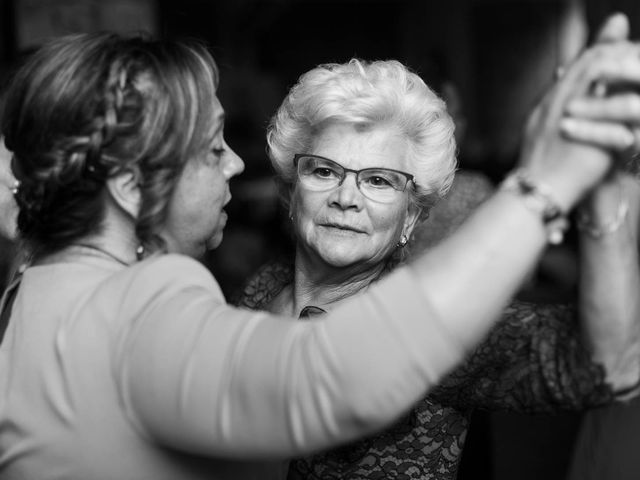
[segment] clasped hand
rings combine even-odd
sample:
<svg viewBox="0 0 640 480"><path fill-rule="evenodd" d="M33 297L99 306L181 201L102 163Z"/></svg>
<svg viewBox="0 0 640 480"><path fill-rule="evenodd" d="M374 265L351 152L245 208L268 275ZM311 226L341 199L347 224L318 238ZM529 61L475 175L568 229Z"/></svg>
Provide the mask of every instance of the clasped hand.
<svg viewBox="0 0 640 480"><path fill-rule="evenodd" d="M614 167L635 168L635 163L628 161L640 151L640 45L628 41L629 27L627 17L617 13L608 19L597 36L595 44L583 52L570 66L533 112L526 126L521 163L539 181L549 184L557 197L558 204L567 211Z"/></svg>

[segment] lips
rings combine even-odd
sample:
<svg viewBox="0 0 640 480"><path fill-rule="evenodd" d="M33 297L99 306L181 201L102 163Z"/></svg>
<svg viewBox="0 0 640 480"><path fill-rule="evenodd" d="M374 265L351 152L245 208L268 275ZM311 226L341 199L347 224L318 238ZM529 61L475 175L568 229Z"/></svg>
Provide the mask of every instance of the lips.
<svg viewBox="0 0 640 480"><path fill-rule="evenodd" d="M366 233L365 231L356 227L349 225L334 223L326 223L324 224L320 224L320 226L327 228L331 228L358 233Z"/></svg>

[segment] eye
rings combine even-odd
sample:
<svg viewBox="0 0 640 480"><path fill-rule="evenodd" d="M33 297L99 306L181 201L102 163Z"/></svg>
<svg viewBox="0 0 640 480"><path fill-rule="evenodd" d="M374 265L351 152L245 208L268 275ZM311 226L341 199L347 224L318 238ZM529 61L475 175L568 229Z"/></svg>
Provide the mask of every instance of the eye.
<svg viewBox="0 0 640 480"><path fill-rule="evenodd" d="M228 151L227 145L222 132L221 131L211 139L210 147L212 149L210 150L216 157L220 157Z"/></svg>
<svg viewBox="0 0 640 480"><path fill-rule="evenodd" d="M313 175L319 178L328 179L333 177L337 177L338 175L336 171L330 168L326 167L316 167L312 172Z"/></svg>
<svg viewBox="0 0 640 480"><path fill-rule="evenodd" d="M372 185L379 186L391 186L391 184L388 180L384 178L379 176L375 176L368 180Z"/></svg>
<svg viewBox="0 0 640 480"><path fill-rule="evenodd" d="M390 179L377 175L372 176L368 177L364 180L368 186L381 189L388 188L394 188L393 183Z"/></svg>

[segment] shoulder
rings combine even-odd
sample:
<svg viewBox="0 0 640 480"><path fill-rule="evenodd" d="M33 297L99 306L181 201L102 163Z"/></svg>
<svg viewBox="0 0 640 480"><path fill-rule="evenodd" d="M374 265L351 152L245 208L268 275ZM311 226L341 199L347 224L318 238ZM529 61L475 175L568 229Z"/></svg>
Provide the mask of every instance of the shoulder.
<svg viewBox="0 0 640 480"><path fill-rule="evenodd" d="M455 173L453 184L447 195L436 204L431 210L428 218L414 229L414 238L412 248L412 254L420 252L435 245L452 234L493 192L495 188L488 177L480 172L468 170L460 170Z"/></svg>
<svg viewBox="0 0 640 480"><path fill-rule="evenodd" d="M201 263L185 255L173 254L164 254L144 260L127 269L129 274L136 277L144 277L158 281L183 281L207 283L215 282L215 280L207 268Z"/></svg>
<svg viewBox="0 0 640 480"><path fill-rule="evenodd" d="M111 297L120 297L120 308L131 312L157 304L188 296L205 296L218 302L225 303L224 295L215 279L206 267L197 261L186 256L174 254L166 254L147 259L119 272L111 277L106 286L106 291L112 293Z"/></svg>
<svg viewBox="0 0 640 480"><path fill-rule="evenodd" d="M183 287L199 285L208 288L219 288L215 279L208 269L201 263L187 256L175 254L166 254L151 258L138 263L125 271L122 276L128 277L135 281L137 288L148 288L152 289L174 287Z"/></svg>
<svg viewBox="0 0 640 480"><path fill-rule="evenodd" d="M233 299L232 303L244 307L254 309L263 309L288 285L293 281L294 269L290 261L284 260L277 260L264 265L248 280L240 294Z"/></svg>

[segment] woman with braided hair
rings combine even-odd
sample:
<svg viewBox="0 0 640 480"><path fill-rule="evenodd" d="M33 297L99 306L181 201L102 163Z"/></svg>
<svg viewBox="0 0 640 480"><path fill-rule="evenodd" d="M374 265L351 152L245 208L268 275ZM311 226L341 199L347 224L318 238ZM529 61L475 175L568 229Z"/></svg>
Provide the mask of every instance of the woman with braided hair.
<svg viewBox="0 0 640 480"><path fill-rule="evenodd" d="M599 74L636 81L637 49L613 44L576 62L548 97L532 122L528 149L522 156L534 188L548 186L544 211L530 210L525 189L497 192L451 239L381 280L364 295L351 298L320 322L292 322L286 317L229 307L212 275L194 259L220 243L226 219L224 207L230 198L228 181L243 170L243 162L223 140L224 111L216 95L218 73L213 59L202 46L99 34L64 37L45 44L16 72L6 92L1 128L12 157L20 239L31 254L30 262L4 295L0 311L8 324L0 348L0 476L4 479L282 479L286 459L343 443L382 428L397 418L456 365L484 335L546 245L550 211L562 216L609 171L612 161L608 152L571 143L557 134L563 105L571 95L586 94L596 66ZM586 121L607 147L630 143L627 126L618 122L619 109L596 103L597 117L612 121L603 125ZM459 265L454 256L460 251L476 256L475 265ZM611 72L601 59L613 58L625 67Z"/></svg>

